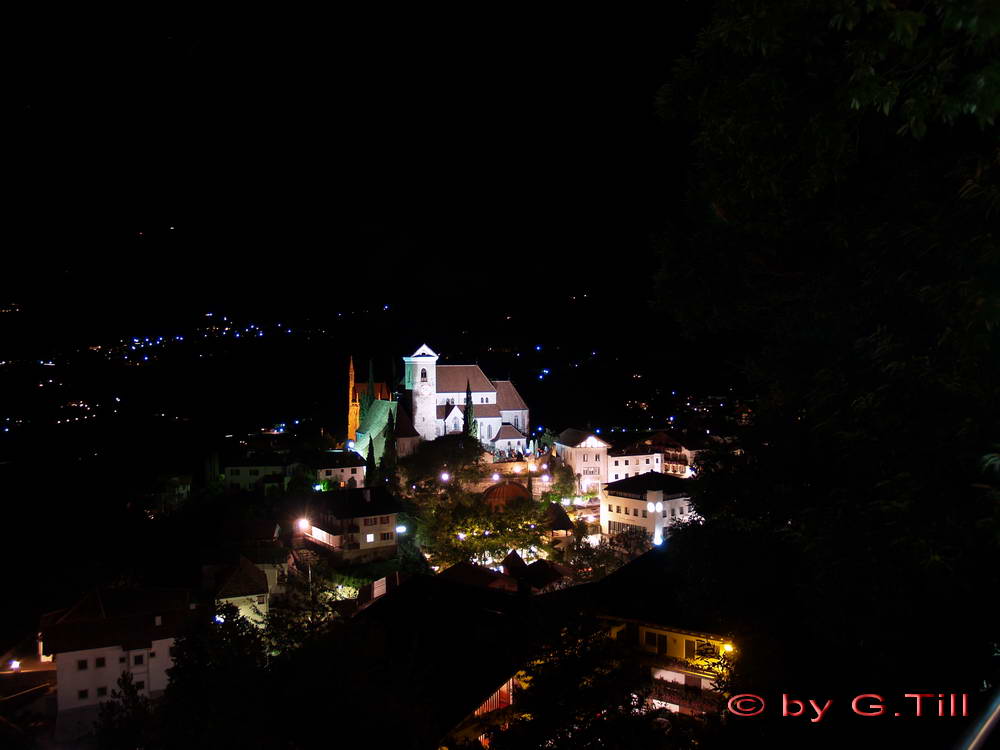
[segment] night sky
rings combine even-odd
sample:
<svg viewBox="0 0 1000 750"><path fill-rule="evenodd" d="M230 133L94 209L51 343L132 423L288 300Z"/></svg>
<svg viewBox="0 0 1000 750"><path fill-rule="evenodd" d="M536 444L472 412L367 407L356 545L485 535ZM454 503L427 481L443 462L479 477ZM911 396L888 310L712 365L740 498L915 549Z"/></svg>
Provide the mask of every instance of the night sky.
<svg viewBox="0 0 1000 750"><path fill-rule="evenodd" d="M1 295L56 320L114 328L123 316L137 320L223 307L278 313L295 309L322 317L334 301L387 296L398 302L502 301L545 308L581 288L614 301L644 305L654 264L649 238L677 206L684 186L684 138L661 124L654 113L654 97L679 49L670 38L690 40L690 27L678 22L615 35L598 20L448 17L340 18L288 28L199 25L166 20L101 27L91 19L87 32L26 26L13 36L14 122L12 236Z"/></svg>

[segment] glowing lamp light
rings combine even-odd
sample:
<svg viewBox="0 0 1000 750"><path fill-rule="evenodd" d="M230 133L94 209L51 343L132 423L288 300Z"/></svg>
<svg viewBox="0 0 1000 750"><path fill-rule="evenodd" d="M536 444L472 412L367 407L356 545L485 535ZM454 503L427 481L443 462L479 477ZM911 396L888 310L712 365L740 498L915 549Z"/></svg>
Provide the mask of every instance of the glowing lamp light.
<svg viewBox="0 0 1000 750"><path fill-rule="evenodd" d="M541 466L542 470L546 470L548 469L548 465L547 463L543 463Z"/></svg>
<svg viewBox="0 0 1000 750"><path fill-rule="evenodd" d="M20 661L16 660L11 660L10 663L10 669L13 671L17 671L20 669L21 663Z"/></svg>
<svg viewBox="0 0 1000 750"><path fill-rule="evenodd" d="M396 533L401 534L406 533L407 529L408 528L404 525L400 525L395 528Z"/></svg>
<svg viewBox="0 0 1000 750"><path fill-rule="evenodd" d="M653 541L654 545L660 546L662 544L663 538L661 533L657 532L655 536Z"/></svg>
<svg viewBox="0 0 1000 750"><path fill-rule="evenodd" d="M351 440L349 440L347 444L347 445L349 449L353 449L355 446L355 441Z"/></svg>
<svg viewBox="0 0 1000 750"><path fill-rule="evenodd" d="M466 538L466 534L461 532L457 533L457 538L460 540L465 540Z"/></svg>
<svg viewBox="0 0 1000 750"><path fill-rule="evenodd" d="M517 466L516 465L513 469L513 473L518 474L521 472L521 468Z"/></svg>
<svg viewBox="0 0 1000 750"><path fill-rule="evenodd" d="M215 622L220 624L225 622L225 618L221 614L215 616L214 619Z"/></svg>
<svg viewBox="0 0 1000 750"><path fill-rule="evenodd" d="M500 477L501 476L497 473L494 473L492 476L492 481L497 482L495 481L499 481Z"/></svg>
<svg viewBox="0 0 1000 750"><path fill-rule="evenodd" d="M662 502L657 502L655 505L655 511L658 512L662 512L663 508L663 506Z"/></svg>
<svg viewBox="0 0 1000 750"><path fill-rule="evenodd" d="M537 468L536 464L532 463L531 462L528 466L529 471L535 471Z"/></svg>
<svg viewBox="0 0 1000 750"><path fill-rule="evenodd" d="M442 472L440 476L440 479L445 482L449 481L451 475L447 472Z"/></svg>
<svg viewBox="0 0 1000 750"><path fill-rule="evenodd" d="M313 490L316 491L322 491L323 487L322 484L316 484L314 485L313 486Z"/></svg>
<svg viewBox="0 0 1000 750"><path fill-rule="evenodd" d="M299 530L305 532L310 528L310 524L309 519L303 518L298 520L297 525Z"/></svg>
<svg viewBox="0 0 1000 750"><path fill-rule="evenodd" d="M650 512L655 512L655 504L652 502L648 502L647 505L647 511Z"/></svg>
<svg viewBox="0 0 1000 750"><path fill-rule="evenodd" d="M551 479L550 478L548 474L544 474L540 477L543 482L547 482Z"/></svg>
<svg viewBox="0 0 1000 750"><path fill-rule="evenodd" d="M722 648L723 648L723 651L727 653L731 653L734 649L733 645L731 644L724 644Z"/></svg>

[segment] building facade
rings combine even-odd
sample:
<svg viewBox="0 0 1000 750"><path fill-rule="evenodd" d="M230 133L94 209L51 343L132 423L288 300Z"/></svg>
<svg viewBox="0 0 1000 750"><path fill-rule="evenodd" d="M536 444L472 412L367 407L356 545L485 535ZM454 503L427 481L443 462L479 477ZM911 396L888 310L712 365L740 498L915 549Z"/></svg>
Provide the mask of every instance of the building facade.
<svg viewBox="0 0 1000 750"><path fill-rule="evenodd" d="M578 479L580 492L585 493L599 490L608 480L608 451L612 446L592 432L569 428L560 433L555 442L556 455L573 470Z"/></svg>
<svg viewBox="0 0 1000 750"><path fill-rule="evenodd" d="M129 671L140 694L154 698L167 687L169 669L173 666L172 650L176 637L182 633L195 613L196 605L186 590L116 589L97 589L85 596L72 608L47 614L40 620L39 653L55 661L57 676L57 740L71 739L90 732L100 703L109 699L122 673Z"/></svg>
<svg viewBox="0 0 1000 750"><path fill-rule="evenodd" d="M691 509L691 503L686 480L657 472L647 472L636 476L607 483L602 496L600 516L602 534L611 535L628 531L634 526L645 530L658 545L669 533L670 526L676 522L697 517Z"/></svg>
<svg viewBox="0 0 1000 750"><path fill-rule="evenodd" d="M530 428L528 407L511 381L490 381L478 365L438 365L439 356L425 344L410 356L404 358L404 388L410 395L411 402L412 426L422 439L429 441L448 434L460 433L464 430L467 393L471 391L473 416L480 442L489 450L526 450Z"/></svg>

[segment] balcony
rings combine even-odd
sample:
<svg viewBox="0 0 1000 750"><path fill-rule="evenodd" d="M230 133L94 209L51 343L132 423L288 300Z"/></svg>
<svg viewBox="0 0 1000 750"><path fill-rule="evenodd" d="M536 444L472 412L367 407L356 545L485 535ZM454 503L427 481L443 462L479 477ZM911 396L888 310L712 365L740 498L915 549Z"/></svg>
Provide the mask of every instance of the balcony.
<svg viewBox="0 0 1000 750"><path fill-rule="evenodd" d="M722 706L722 696L712 691L707 691L694 687L659 679L652 679L649 697L664 702L676 704L681 707L682 712L701 713L716 713L720 711Z"/></svg>

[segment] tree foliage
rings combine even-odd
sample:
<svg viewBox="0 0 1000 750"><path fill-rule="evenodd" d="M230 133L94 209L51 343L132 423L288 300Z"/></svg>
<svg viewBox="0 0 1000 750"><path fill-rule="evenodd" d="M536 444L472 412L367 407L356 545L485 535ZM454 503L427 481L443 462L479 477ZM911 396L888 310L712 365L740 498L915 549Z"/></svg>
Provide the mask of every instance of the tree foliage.
<svg viewBox="0 0 1000 750"><path fill-rule="evenodd" d="M759 397L754 423L738 437L744 453L705 455L694 505L706 523L676 530L669 545L678 567L677 590L686 611L743 633L742 678L747 689L818 683L846 691L845 659L858 665L852 675L896 689L912 677L968 687L989 679L996 640L979 592L998 589L1000 503L982 473L1000 423L1000 392L996 387L1000 317L1000 252L995 233L1000 183L1000 144L995 119L1000 103L1000 13L985 3L958 1L913 5L838 2L717 2L693 52L680 61L659 100L662 113L689 130L693 149L686 217L676 220L662 236L661 310L694 339L708 341ZM943 632L957 634L960 619L966 659L919 665L911 656ZM807 664L797 655L823 643Z"/></svg>

